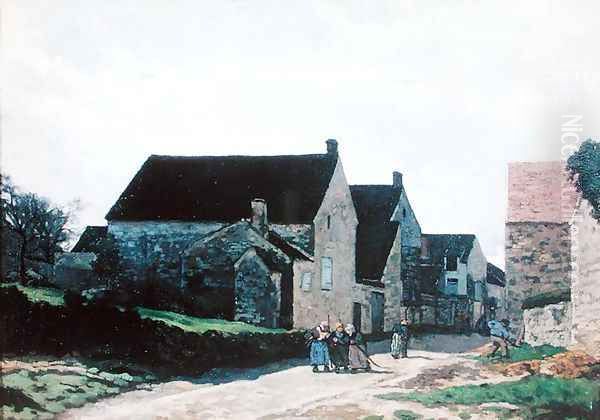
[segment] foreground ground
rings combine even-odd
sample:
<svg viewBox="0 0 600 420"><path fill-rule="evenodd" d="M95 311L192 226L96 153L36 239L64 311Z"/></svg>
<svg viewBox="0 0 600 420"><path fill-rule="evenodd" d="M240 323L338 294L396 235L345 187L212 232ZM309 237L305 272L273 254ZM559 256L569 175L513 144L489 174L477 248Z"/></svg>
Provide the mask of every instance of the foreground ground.
<svg viewBox="0 0 600 420"><path fill-rule="evenodd" d="M468 418L476 413L476 418L498 418L493 410L486 413L485 409L464 407L436 407L428 408L418 403L385 399L380 396L398 392L405 392L432 386L437 387L456 384L506 381L507 377L489 372L484 374L479 369L477 361L460 355L415 351L405 360L393 360L386 354L374 355L375 362L382 366L372 373L355 374L313 374L303 360L294 360L250 370L217 370L199 379L170 382L155 386L151 390L133 391L64 413L60 418L67 419L262 419L362 419L366 417L379 418L414 418L411 413L417 413L425 418L441 419Z"/></svg>

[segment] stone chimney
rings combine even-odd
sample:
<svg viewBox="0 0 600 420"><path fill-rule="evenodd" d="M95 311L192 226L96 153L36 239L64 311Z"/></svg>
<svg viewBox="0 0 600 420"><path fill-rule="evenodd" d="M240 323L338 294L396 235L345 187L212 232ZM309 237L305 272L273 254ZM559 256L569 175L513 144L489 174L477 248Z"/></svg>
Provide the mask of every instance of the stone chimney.
<svg viewBox="0 0 600 420"><path fill-rule="evenodd" d="M266 237L268 230L267 205L266 201L260 198L256 198L251 201L251 222L254 228L258 230L262 235Z"/></svg>
<svg viewBox="0 0 600 420"><path fill-rule="evenodd" d="M403 177L402 173L395 171L393 173L393 187L396 188L400 188L402 187Z"/></svg>
<svg viewBox="0 0 600 420"><path fill-rule="evenodd" d="M333 139L329 139L326 141L327 149L327 154L335 156L337 156L338 152L338 144L337 140Z"/></svg>

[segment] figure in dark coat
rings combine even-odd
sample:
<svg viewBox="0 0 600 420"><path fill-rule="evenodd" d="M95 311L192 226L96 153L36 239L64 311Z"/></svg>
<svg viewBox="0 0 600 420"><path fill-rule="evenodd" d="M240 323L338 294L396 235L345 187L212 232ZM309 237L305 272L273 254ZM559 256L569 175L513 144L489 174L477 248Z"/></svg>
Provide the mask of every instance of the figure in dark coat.
<svg viewBox="0 0 600 420"><path fill-rule="evenodd" d="M330 335L329 340L331 360L335 367L335 372L338 373L342 370L348 370L349 362L348 358L349 344L349 338L344 329L343 324L339 323L336 326L336 330Z"/></svg>
<svg viewBox="0 0 600 420"><path fill-rule="evenodd" d="M398 324L394 325L392 332L391 354L393 358L397 359L400 357L407 358L408 343L410 339L410 332L407 320L403 320Z"/></svg>

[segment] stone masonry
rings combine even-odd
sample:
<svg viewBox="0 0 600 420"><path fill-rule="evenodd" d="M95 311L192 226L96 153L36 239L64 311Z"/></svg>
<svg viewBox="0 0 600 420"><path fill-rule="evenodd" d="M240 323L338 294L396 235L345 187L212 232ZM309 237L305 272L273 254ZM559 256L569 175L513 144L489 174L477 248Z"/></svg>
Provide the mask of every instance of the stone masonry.
<svg viewBox="0 0 600 420"><path fill-rule="evenodd" d="M571 261L571 244L568 218L572 215L576 194L573 188L565 182L566 176L561 162L510 163L508 174L508 208L505 237L506 242L505 253L507 300L506 305L507 315L515 332L522 326L522 311L521 306L525 298L547 291L569 288L571 283L570 273Z"/></svg>
<svg viewBox="0 0 600 420"><path fill-rule="evenodd" d="M591 216L591 207L587 201L582 200L573 221L572 238L574 263L576 263L573 277L571 294L573 309L572 339L574 346L582 348L589 353L600 358L600 313L599 309L600 291L600 223Z"/></svg>

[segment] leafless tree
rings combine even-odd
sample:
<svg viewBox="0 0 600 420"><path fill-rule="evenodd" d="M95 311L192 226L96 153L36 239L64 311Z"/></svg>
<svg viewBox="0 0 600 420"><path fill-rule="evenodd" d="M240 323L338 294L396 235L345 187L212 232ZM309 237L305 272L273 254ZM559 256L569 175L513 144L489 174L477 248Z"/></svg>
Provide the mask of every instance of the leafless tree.
<svg viewBox="0 0 600 420"><path fill-rule="evenodd" d="M72 205L70 209L53 206L48 200L33 193L21 192L8 176L2 176L1 196L2 208L2 218L3 228L9 229L18 237L19 247L19 272L21 280L24 281L26 276L26 259L35 260L50 263L54 263L54 254L62 250L61 245L67 241L72 233L69 224L77 208L77 204Z"/></svg>

